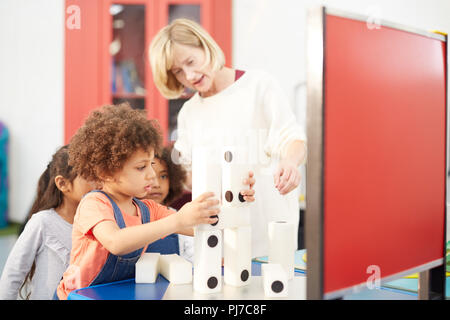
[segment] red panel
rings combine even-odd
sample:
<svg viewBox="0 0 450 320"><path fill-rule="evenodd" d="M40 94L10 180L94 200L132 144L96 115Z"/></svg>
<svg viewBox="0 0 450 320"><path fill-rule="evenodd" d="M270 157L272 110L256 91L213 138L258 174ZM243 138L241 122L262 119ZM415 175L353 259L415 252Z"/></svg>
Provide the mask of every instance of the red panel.
<svg viewBox="0 0 450 320"><path fill-rule="evenodd" d="M232 12L232 5L230 0L214 0L212 4L212 15L213 19L212 34L214 38L218 44L222 49L224 53L227 66L232 67L232 45L231 41L232 19L231 20Z"/></svg>
<svg viewBox="0 0 450 320"><path fill-rule="evenodd" d="M99 96L98 85L100 77L98 62L99 46L98 36L100 25L98 20L99 16L99 1L85 0L66 0L66 8L72 5L77 5L80 9L80 29L71 29L65 28L65 121L64 140L67 144L71 137L82 124L92 108L97 107ZM66 19L70 16L66 12Z"/></svg>
<svg viewBox="0 0 450 320"><path fill-rule="evenodd" d="M445 82L445 43L435 39L385 27L372 30L367 28L366 23L328 15L326 19L325 61L324 200L324 292L328 293L366 282L371 274L367 273L367 266L378 265L384 277L442 258L444 250L445 181L446 177L445 160L446 131Z"/></svg>

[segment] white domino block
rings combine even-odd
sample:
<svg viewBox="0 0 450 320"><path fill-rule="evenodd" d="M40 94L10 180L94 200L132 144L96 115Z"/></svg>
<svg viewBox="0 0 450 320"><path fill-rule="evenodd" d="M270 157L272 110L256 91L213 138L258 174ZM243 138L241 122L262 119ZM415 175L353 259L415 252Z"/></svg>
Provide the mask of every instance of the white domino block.
<svg viewBox="0 0 450 320"><path fill-rule="evenodd" d="M268 223L269 250L268 259L269 263L274 263L281 264L285 269L287 273L288 279L292 279L294 276L294 265L296 245L297 242L295 238L296 233L294 224L286 221L272 221Z"/></svg>
<svg viewBox="0 0 450 320"><path fill-rule="evenodd" d="M251 225L251 211L249 206L239 207L228 207L224 206L221 208L220 217L222 220L222 228L231 228L247 226Z"/></svg>
<svg viewBox="0 0 450 320"><path fill-rule="evenodd" d="M170 254L166 255L160 255L159 264L159 270L162 275L172 284L187 284L192 282L192 264L188 261L180 256L176 254Z"/></svg>
<svg viewBox="0 0 450 320"><path fill-rule="evenodd" d="M213 192L216 199L221 200L221 179L222 173L221 168L221 164L218 157L213 156L216 154L214 149L202 147L195 147L192 152L192 199L195 199L202 194L206 192ZM213 225L205 224L200 225L197 227L201 230L222 229L221 217L219 215L219 221ZM216 207L220 208L220 204Z"/></svg>
<svg viewBox="0 0 450 320"><path fill-rule="evenodd" d="M247 150L242 147L237 147L231 146L222 148L222 206L240 207L247 206L248 204L240 193L241 190L250 188L242 182L248 177L248 172L250 171L250 167L248 160Z"/></svg>
<svg viewBox="0 0 450 320"><path fill-rule="evenodd" d="M154 283L156 280L158 273L159 273L158 264L160 256L160 253L144 253L139 259L136 263L135 268L135 283Z"/></svg>
<svg viewBox="0 0 450 320"><path fill-rule="evenodd" d="M246 227L228 228L224 229L224 280L225 284L238 287L247 285L250 283L251 273L251 262L252 258L251 249L251 226L244 226Z"/></svg>
<svg viewBox="0 0 450 320"><path fill-rule="evenodd" d="M279 264L275 264L270 263L261 265L262 275L263 279L264 293L266 297L288 297L288 281L287 274L284 268Z"/></svg>
<svg viewBox="0 0 450 320"><path fill-rule="evenodd" d="M222 241L222 230L217 229L215 230L200 230L195 227L194 234L194 272L193 285L194 291L201 293L214 293L222 291L222 267L221 269L222 261L222 249L223 245Z"/></svg>

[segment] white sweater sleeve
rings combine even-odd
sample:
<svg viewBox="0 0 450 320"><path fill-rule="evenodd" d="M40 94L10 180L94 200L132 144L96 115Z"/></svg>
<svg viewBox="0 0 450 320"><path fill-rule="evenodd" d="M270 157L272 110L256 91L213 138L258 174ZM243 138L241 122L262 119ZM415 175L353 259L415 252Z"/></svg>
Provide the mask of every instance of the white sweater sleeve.
<svg viewBox="0 0 450 320"><path fill-rule="evenodd" d="M27 223L25 228L14 245L9 255L3 270L0 280L0 300L16 300L18 297L19 290L26 276L30 270L37 254L41 250L43 242L43 231L41 221L33 216Z"/></svg>
<svg viewBox="0 0 450 320"><path fill-rule="evenodd" d="M275 79L268 77L260 91L261 97L260 103L268 125L268 134L266 142L264 146L264 151L269 157L279 158L283 149L291 142L295 140L299 140L306 141L305 129L297 123L295 116L291 108L288 100L281 86Z"/></svg>

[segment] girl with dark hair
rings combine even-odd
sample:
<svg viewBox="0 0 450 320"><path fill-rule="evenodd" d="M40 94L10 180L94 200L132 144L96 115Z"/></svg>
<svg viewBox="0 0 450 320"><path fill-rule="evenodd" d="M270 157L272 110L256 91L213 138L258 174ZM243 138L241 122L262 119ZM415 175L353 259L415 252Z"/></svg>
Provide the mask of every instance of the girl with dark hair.
<svg viewBox="0 0 450 320"><path fill-rule="evenodd" d="M184 188L184 182L186 178L186 172L182 166L173 162L171 158L171 153L173 149L173 145L169 147L164 147L160 154L156 154L153 168L156 174L155 183L145 198L154 200L156 202L164 205L169 206L183 194Z"/></svg>
<svg viewBox="0 0 450 320"><path fill-rule="evenodd" d="M26 225L15 244L9 255L0 280L0 299L30 299L34 300L51 299L64 271L68 267L70 257L72 225L77 206L84 194L94 189L94 185L76 174L68 164L68 146L62 146L53 156L46 169L39 178L36 197L28 216Z"/></svg>
<svg viewBox="0 0 450 320"><path fill-rule="evenodd" d="M171 156L173 146L163 147L162 153L155 155L153 167L156 176L151 183L151 189L143 199L150 199L158 203L166 206L170 209L176 211L171 205L176 200L182 196L184 189L184 182L186 178L186 172L182 166L173 162ZM161 242L166 241L175 241L178 248L178 254L193 263L194 245L192 236L180 234L173 234L163 239L157 241Z"/></svg>

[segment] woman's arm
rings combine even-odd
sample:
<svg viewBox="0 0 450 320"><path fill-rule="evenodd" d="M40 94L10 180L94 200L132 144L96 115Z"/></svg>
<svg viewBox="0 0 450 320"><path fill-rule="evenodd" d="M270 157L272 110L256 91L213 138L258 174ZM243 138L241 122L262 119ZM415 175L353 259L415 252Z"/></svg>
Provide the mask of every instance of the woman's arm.
<svg viewBox="0 0 450 320"><path fill-rule="evenodd" d="M295 140L287 145L283 151L282 149L281 159L277 169L274 174L274 182L275 186L279 191L283 195L288 193L297 187L300 183L301 177L298 167L305 160L306 154L306 146L304 141L300 140Z"/></svg>
<svg viewBox="0 0 450 320"><path fill-rule="evenodd" d="M284 160L293 164L297 167L304 162L306 155L306 146L304 141L300 140L295 140L286 146L286 147L283 151L281 156L283 161Z"/></svg>

